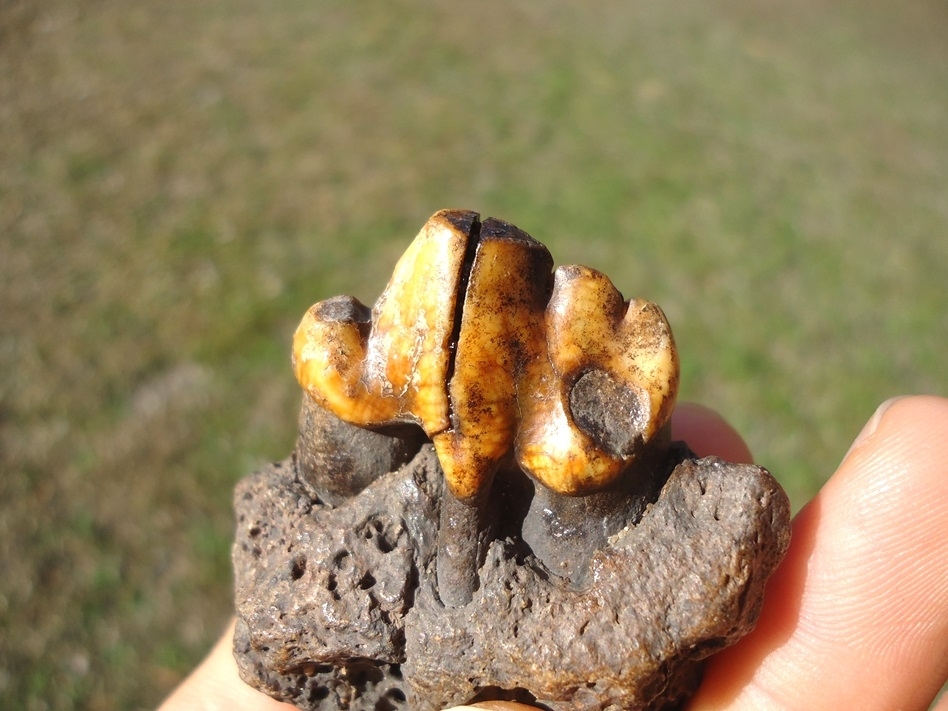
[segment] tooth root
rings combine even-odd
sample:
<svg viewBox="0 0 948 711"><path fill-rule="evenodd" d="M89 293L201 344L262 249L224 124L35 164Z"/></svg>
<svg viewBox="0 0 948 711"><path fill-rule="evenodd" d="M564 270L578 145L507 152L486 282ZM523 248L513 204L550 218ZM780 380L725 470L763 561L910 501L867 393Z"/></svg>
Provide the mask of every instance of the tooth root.
<svg viewBox="0 0 948 711"><path fill-rule="evenodd" d="M298 481L311 497L335 506L356 495L380 477L400 467L417 454L425 438L420 429L412 425L398 425L377 430L359 427L341 419L319 405L308 394L304 394L299 419L299 432L294 459Z"/></svg>
<svg viewBox="0 0 948 711"><path fill-rule="evenodd" d="M542 319L552 277L552 259L545 247L511 225L490 218L482 223L465 293L452 377L448 387L451 407L451 428L433 438L447 484L442 504L437 571L439 593L444 604L455 607L471 601L477 582L477 573L486 553L490 526L489 493L498 462L510 451L519 417L517 402L518 377L525 361L542 357L544 344Z"/></svg>

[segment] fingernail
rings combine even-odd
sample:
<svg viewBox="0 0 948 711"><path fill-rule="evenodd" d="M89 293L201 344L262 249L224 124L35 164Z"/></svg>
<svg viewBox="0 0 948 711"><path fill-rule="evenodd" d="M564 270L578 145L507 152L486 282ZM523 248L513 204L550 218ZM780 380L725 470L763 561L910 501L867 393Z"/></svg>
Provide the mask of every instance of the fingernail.
<svg viewBox="0 0 948 711"><path fill-rule="evenodd" d="M887 411L905 396L896 396L885 401L879 406L854 440L852 444L843 459L848 457L852 452L860 447L870 437L874 434Z"/></svg>

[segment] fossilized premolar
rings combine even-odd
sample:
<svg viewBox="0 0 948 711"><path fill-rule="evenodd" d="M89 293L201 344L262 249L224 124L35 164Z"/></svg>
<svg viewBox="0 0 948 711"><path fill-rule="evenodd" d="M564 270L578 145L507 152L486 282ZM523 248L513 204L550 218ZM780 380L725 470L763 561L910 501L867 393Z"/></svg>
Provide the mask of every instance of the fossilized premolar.
<svg viewBox="0 0 948 711"><path fill-rule="evenodd" d="M390 437L406 442L405 424L417 424L434 444L447 484L439 529L438 590L445 605L462 605L470 599L489 534L488 500L495 472L509 459L549 491L550 501L617 489L639 459L652 458L668 444L667 426L676 396L679 374L677 352L668 323L657 305L640 299L626 301L605 275L583 266L554 267L546 247L509 223L462 210L442 210L431 217L396 266L390 282L371 310L352 297L337 297L315 304L305 315L294 337L292 366L309 399L309 417L339 419L340 437ZM354 493L410 456L408 451L381 458L377 472L359 472L356 483L338 484L340 474L315 465L307 470L317 492L330 502ZM300 441L300 459L332 455L308 452L314 445Z"/></svg>

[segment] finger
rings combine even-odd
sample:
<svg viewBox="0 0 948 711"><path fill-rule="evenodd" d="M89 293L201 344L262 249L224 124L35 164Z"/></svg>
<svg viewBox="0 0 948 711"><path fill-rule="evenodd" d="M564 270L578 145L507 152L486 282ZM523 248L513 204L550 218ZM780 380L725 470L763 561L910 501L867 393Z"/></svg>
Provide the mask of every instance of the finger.
<svg viewBox="0 0 948 711"><path fill-rule="evenodd" d="M230 711L235 708L244 711L294 711L295 707L277 701L245 684L240 678L232 650L232 644L235 622L232 620L224 634L202 663L172 694L157 711Z"/></svg>
<svg viewBox="0 0 948 711"><path fill-rule="evenodd" d="M672 416L672 439L684 441L700 457L715 455L734 463L753 463L753 458L747 446L739 434L721 416L711 409L694 403L679 403Z"/></svg>
<svg viewBox="0 0 948 711"><path fill-rule="evenodd" d="M922 396L888 403L871 420L830 481L795 520L790 551L768 585L764 608L757 629L740 643L712 658L691 711L714 709L926 709L948 675L948 477L944 473L948 453L948 400Z"/></svg>
<svg viewBox="0 0 948 711"><path fill-rule="evenodd" d="M445 711L483 711L486 709L488 711L537 711L536 707L521 704L513 702L499 701L490 701L488 702L481 702L469 705L454 707Z"/></svg>

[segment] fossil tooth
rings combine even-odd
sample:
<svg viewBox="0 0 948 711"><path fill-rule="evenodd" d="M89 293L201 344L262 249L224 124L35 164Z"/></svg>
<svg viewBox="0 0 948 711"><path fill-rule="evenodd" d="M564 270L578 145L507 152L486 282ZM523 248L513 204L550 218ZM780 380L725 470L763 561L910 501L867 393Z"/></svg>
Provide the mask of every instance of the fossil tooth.
<svg viewBox="0 0 948 711"><path fill-rule="evenodd" d="M556 269L552 296L546 311L546 340L548 360L532 362L527 378L532 387L522 389L535 394L521 398L522 419L517 441L518 464L549 488L564 494L590 493L608 485L635 457L634 440L646 445L668 422L676 399L679 374L677 351L667 320L657 305L636 298L627 303L606 276L588 267L570 266ZM597 406L592 413L572 411L571 403L580 404L591 400ZM594 424L600 413L616 424L607 430ZM613 445L621 438L630 443L622 448ZM581 398L570 397L578 386Z"/></svg>
<svg viewBox="0 0 948 711"><path fill-rule="evenodd" d="M498 220L487 219L481 228L465 293L452 376L448 386L451 405L451 428L433 438L443 465L447 482L457 497L462 500L473 498L488 482L492 466L510 451L518 425L519 413L517 394L524 363L544 358L543 315L551 284L552 259L544 246L513 226Z"/></svg>
<svg viewBox="0 0 948 711"><path fill-rule="evenodd" d="M293 366L301 386L316 401L342 419L355 425L374 426L407 420L420 424L429 437L450 427L446 387L458 291L469 233L476 221L476 213L464 211L441 211L432 217L399 260L387 287L370 313L352 297L338 297L316 304L307 312L294 337Z"/></svg>

